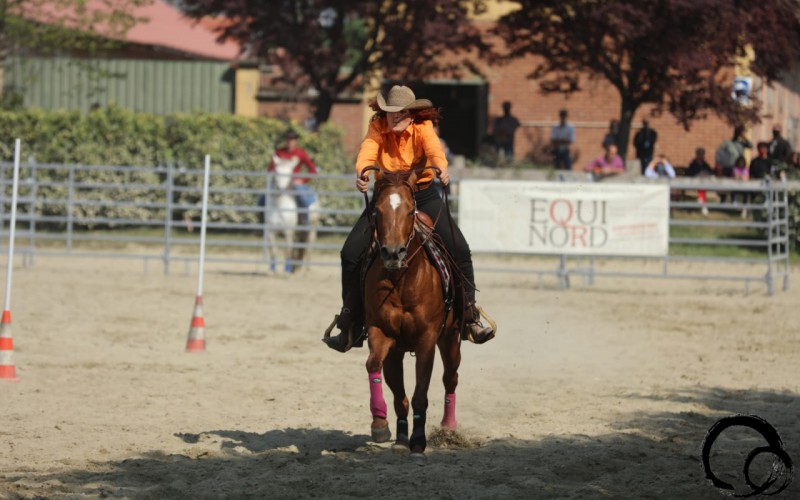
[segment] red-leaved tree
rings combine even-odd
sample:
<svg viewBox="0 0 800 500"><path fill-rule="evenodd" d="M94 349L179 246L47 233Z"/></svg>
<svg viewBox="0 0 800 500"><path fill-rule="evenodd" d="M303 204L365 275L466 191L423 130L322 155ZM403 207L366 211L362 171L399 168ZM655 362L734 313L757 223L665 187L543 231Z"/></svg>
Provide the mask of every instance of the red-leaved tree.
<svg viewBox="0 0 800 500"><path fill-rule="evenodd" d="M481 45L480 35L468 18L469 11L483 11L484 0L386 0L382 1L360 0L185 0L180 4L187 15L198 19L208 16L226 19L220 33L222 39L234 39L244 46L251 57L279 66L284 79L297 94L310 90L316 106L315 117L318 123L326 121L336 97L377 75L408 79L419 78L436 73L458 71L456 58L441 59L438 54L446 49L455 54Z"/></svg>
<svg viewBox="0 0 800 500"><path fill-rule="evenodd" d="M800 27L797 0L518 0L521 8L502 17L493 32L505 42L505 47L495 49L495 57L506 61L532 54L541 56L541 63L532 69L530 77L539 80L542 91L571 93L580 90L580 73L608 81L620 94L620 142L624 156L634 113L644 104L654 105L654 113L670 112L687 130L693 121L713 112L735 124L759 120L759 103L756 98L748 107L737 104L731 97L735 68L743 63L755 77L761 77L766 84L778 79L797 61L800 54Z"/></svg>

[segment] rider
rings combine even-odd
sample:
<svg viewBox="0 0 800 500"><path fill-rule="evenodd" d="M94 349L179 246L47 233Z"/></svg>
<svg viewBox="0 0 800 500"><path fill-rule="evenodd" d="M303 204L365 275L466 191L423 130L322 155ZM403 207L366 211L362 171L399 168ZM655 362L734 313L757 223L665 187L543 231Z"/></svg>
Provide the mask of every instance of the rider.
<svg viewBox="0 0 800 500"><path fill-rule="evenodd" d="M318 173L317 167L311 159L307 152L298 146L298 135L294 130L290 129L284 135L285 145L276 150L268 168L269 172L275 172L275 161L274 156L286 160L290 160L297 159L298 162L293 171L292 184L292 190L299 209L307 209L300 211L300 223L304 224L307 217L307 210L316 200L316 194L309 184L312 176ZM310 175L302 175L304 167Z"/></svg>
<svg viewBox="0 0 800 500"><path fill-rule="evenodd" d="M409 171L414 166L422 164L440 169L439 179L445 187L449 182L448 164L440 141L434 129L434 124L441 116L428 99L417 99L410 88L396 85L391 88L386 98L381 94L369 105L375 111L356 161L356 188L364 194L368 188L368 177L361 174L365 167L376 165L387 171ZM480 322L480 314L475 302L474 273L469 247L462 233L450 218L449 210L441 210L442 201L436 189L431 189L435 174L429 168L419 175L414 196L418 210L424 212L436 223L435 228L451 255L455 256L465 277L466 311L464 338L477 343L483 343L493 338L495 333L492 327L484 327ZM359 271L361 260L371 242L367 208L361 215L346 240L341 251L343 307L337 322L341 334L323 339L329 347L344 352L350 347L347 343L360 335L362 314Z"/></svg>

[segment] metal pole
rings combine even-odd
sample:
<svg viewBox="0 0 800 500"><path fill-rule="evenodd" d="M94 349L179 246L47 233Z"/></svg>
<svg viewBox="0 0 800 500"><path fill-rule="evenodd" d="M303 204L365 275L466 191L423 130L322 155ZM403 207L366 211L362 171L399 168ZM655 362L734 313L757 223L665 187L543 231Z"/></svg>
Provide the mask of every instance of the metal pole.
<svg viewBox="0 0 800 500"><path fill-rule="evenodd" d="M16 139L15 143L14 164L12 190L11 212L9 230L8 256L7 265L7 273L5 294L4 311L10 311L11 284L12 280L16 216L19 178L20 150L21 146L20 139Z"/></svg>
<svg viewBox="0 0 800 500"><path fill-rule="evenodd" d="M167 163L167 176L165 222L165 247L163 260L164 268L164 274L169 276L170 268L171 241L173 210L173 165L171 161Z"/></svg>
<svg viewBox="0 0 800 500"><path fill-rule="evenodd" d="M200 250L198 270L198 279L197 296L202 298L203 290L203 279L206 237L207 213L208 199L210 164L210 156L206 154L205 159L203 185L201 223L201 231Z"/></svg>
<svg viewBox="0 0 800 500"><path fill-rule="evenodd" d="M263 218L264 218L262 239L263 243L263 256L265 261L269 261L269 243L270 245L269 234L270 222L269 220L270 214L269 210L271 202L271 180L273 177L273 173L267 171L265 181L265 200L263 210Z"/></svg>
<svg viewBox="0 0 800 500"><path fill-rule="evenodd" d="M774 222L773 205L774 188L769 179L765 180L766 185L767 217L767 225L768 229L767 240L768 245L767 246L767 270L766 279L768 291L768 295L772 296L774 292L773 273L773 264L772 260L774 239L773 236Z"/></svg>
<svg viewBox="0 0 800 500"><path fill-rule="evenodd" d="M30 179L31 183L30 192L29 214L30 218L29 225L29 229L30 233L29 238L29 251L27 257L28 261L28 265L32 266L34 263L35 247L36 218L37 181L37 167L34 157L31 155L28 160L30 167Z"/></svg>
<svg viewBox="0 0 800 500"><path fill-rule="evenodd" d="M67 209L67 232L66 239L67 253L71 253L73 248L73 237L74 215L74 194L75 172L74 165L70 165L68 173L68 186Z"/></svg>

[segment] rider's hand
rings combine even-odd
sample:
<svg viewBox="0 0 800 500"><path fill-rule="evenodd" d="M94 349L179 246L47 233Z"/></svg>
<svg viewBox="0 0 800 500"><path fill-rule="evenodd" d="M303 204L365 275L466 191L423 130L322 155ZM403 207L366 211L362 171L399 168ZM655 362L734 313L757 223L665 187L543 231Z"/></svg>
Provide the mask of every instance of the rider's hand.
<svg viewBox="0 0 800 500"><path fill-rule="evenodd" d="M447 186L448 185L450 180L448 171L446 170L441 170L439 174L439 178L443 186Z"/></svg>
<svg viewBox="0 0 800 500"><path fill-rule="evenodd" d="M368 189L369 179L368 175L364 175L362 176L358 176L356 182L356 186L359 192L366 193Z"/></svg>

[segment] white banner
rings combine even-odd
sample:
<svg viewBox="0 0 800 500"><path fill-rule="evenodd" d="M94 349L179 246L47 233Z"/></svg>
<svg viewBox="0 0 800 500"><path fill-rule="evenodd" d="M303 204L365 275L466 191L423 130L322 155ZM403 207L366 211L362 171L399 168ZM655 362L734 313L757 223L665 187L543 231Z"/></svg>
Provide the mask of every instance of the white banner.
<svg viewBox="0 0 800 500"><path fill-rule="evenodd" d="M459 185L459 226L473 251L545 254L652 256L665 256L668 250L669 224L669 185L601 184L512 181L464 180Z"/></svg>

